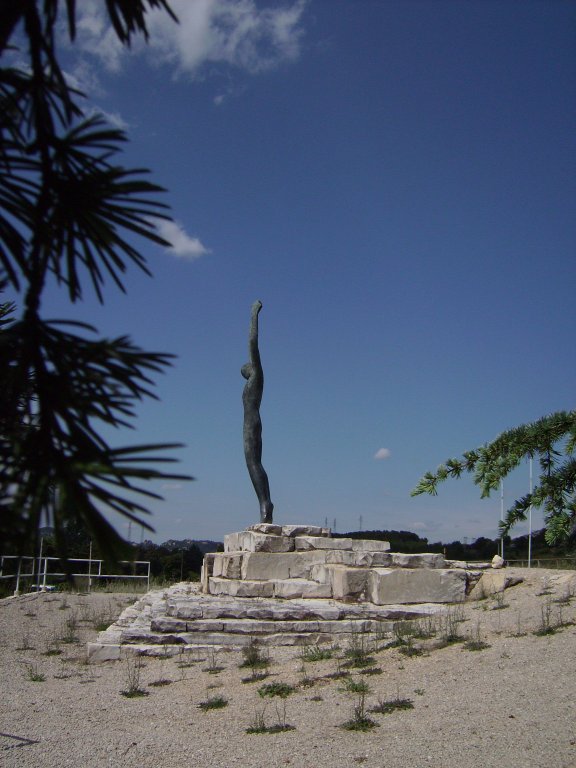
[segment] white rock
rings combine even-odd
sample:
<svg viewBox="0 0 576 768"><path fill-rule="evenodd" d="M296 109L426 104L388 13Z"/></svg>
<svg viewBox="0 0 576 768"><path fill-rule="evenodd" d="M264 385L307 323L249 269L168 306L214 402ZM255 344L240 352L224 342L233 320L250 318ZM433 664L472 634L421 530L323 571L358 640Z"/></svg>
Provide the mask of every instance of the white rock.
<svg viewBox="0 0 576 768"><path fill-rule="evenodd" d="M319 526L305 525L299 525L294 524L290 525L282 525L282 535L292 537L301 536L326 537L325 529Z"/></svg>
<svg viewBox="0 0 576 768"><path fill-rule="evenodd" d="M274 586L274 596L285 599L304 598L328 598L332 597L332 591L329 584L320 584L314 581L303 579L291 579L287 580L280 580L272 582Z"/></svg>
<svg viewBox="0 0 576 768"><path fill-rule="evenodd" d="M390 543L386 541L359 539L351 539L352 545L352 550L358 552L364 551L377 552L387 552L390 548Z"/></svg>
<svg viewBox="0 0 576 768"><path fill-rule="evenodd" d="M298 552L278 553L256 552L246 553L242 558L241 579L255 580L303 578L309 578L312 567L317 564L326 562L326 553L322 551L310 551L308 552Z"/></svg>
<svg viewBox="0 0 576 768"><path fill-rule="evenodd" d="M503 567L504 567L505 562L503 558L502 557L498 555L494 555L491 562L491 567L495 569L499 569Z"/></svg>
<svg viewBox="0 0 576 768"><path fill-rule="evenodd" d="M348 538L331 538L320 536L311 536L304 535L295 537L295 549L301 551L306 551L316 549L347 550L352 550L352 539Z"/></svg>
<svg viewBox="0 0 576 768"><path fill-rule="evenodd" d="M330 572L333 598L341 600L367 600L367 595L369 570L360 568L352 568L344 566L335 565L330 567Z"/></svg>
<svg viewBox="0 0 576 768"><path fill-rule="evenodd" d="M244 554L236 553L217 553L214 555L212 575L216 577L220 577L232 579L237 579L242 578L242 566Z"/></svg>
<svg viewBox="0 0 576 768"><path fill-rule="evenodd" d="M392 554L385 552L350 551L342 550L327 551L326 560L327 564L340 564L349 566L369 568L374 567L386 567L392 565Z"/></svg>
<svg viewBox="0 0 576 768"><path fill-rule="evenodd" d="M271 535L282 535L283 531L281 525L266 523L259 523L249 526L248 526L246 530Z"/></svg>
<svg viewBox="0 0 576 768"><path fill-rule="evenodd" d="M408 554L392 553L392 565L396 567L413 568L445 568L445 560L442 554L436 553Z"/></svg>
<svg viewBox="0 0 576 768"><path fill-rule="evenodd" d="M410 569L392 568L390 569L371 569L369 580L369 598L371 602L380 605L384 605L392 603L420 603L424 602L445 603L464 601L466 589L466 575L464 571L448 569Z"/></svg>
<svg viewBox="0 0 576 768"><path fill-rule="evenodd" d="M269 581L252 581L232 580L215 577L210 577L209 582L209 592L213 595L229 595L235 597L272 597L273 593L273 583Z"/></svg>

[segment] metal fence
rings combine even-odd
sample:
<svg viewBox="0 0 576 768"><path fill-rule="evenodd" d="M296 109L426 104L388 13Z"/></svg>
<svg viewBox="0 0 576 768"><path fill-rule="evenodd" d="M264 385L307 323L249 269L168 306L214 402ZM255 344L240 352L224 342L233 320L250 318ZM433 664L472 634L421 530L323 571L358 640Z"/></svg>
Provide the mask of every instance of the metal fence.
<svg viewBox="0 0 576 768"><path fill-rule="evenodd" d="M506 560L507 565L522 567L548 568L557 569L576 569L576 557L570 556L560 556L556 557L549 557L545 558L539 557L532 557L530 561L527 559L522 559Z"/></svg>
<svg viewBox="0 0 576 768"><path fill-rule="evenodd" d="M31 580L30 591L42 591L53 587L53 580L69 576L87 581L87 590L91 589L94 581L103 580L145 580L147 591L150 585L150 561L120 561L120 565L125 565L128 572L120 574L104 573L103 568L104 560L88 558L71 558L67 561L71 567L78 568L77 572L68 573L61 570L62 564L60 558L41 556L37 557L29 556L23 556L1 555L0 560L0 580L11 580L15 581L14 594L20 594L21 581ZM50 566L58 568L51 571ZM76 566L73 564L85 564Z"/></svg>

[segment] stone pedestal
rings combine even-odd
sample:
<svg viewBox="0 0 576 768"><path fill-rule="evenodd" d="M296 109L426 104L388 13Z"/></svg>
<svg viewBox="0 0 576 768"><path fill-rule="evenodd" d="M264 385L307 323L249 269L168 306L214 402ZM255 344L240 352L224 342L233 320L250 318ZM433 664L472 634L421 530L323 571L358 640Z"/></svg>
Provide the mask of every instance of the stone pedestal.
<svg viewBox="0 0 576 768"><path fill-rule="evenodd" d="M332 537L329 530L311 526L259 524L238 533L227 535L224 541L224 552L207 556L203 565L202 582L204 592L213 595L299 599L331 598L349 602L370 602L376 605L409 604L426 602L447 603L463 600L480 574L461 567L450 567L441 554L409 554L389 553L389 542Z"/></svg>
<svg viewBox="0 0 576 768"><path fill-rule="evenodd" d="M329 529L303 525L256 524L243 531L225 536L223 552L207 554L204 559L200 584L177 584L169 589L149 593L123 612L119 619L88 646L89 657L96 660L117 659L124 653L151 654L181 654L196 648L238 649L254 641L264 645L296 645L343 641L360 633L372 633L381 639L391 635L395 622L415 619L445 610L447 604L464 600L475 589L497 589L494 579L488 584L490 564L469 568L465 562L446 561L440 553L414 554L391 553L388 542L332 537ZM504 574L500 571L501 589L505 588ZM486 585L478 583L484 572Z"/></svg>

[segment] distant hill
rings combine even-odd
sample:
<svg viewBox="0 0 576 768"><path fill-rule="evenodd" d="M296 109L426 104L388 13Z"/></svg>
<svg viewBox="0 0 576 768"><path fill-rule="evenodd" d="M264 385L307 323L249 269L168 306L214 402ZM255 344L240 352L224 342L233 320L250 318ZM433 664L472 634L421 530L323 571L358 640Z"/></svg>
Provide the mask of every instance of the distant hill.
<svg viewBox="0 0 576 768"><path fill-rule="evenodd" d="M219 542L211 540L190 540L192 539L177 540L171 539L157 546L162 547L170 551L179 551L188 549L193 546L195 546L204 554L218 551L218 547L222 548L222 542Z"/></svg>

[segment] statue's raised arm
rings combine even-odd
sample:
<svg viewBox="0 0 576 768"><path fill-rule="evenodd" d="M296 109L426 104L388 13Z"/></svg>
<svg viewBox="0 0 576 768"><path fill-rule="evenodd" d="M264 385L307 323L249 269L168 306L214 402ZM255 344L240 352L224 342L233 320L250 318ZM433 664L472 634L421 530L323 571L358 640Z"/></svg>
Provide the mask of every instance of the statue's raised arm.
<svg viewBox="0 0 576 768"><path fill-rule="evenodd" d="M273 505L270 498L268 478L261 461L262 455L262 426L259 411L262 398L264 380L258 344L258 316L262 308L262 302L256 301L252 306L249 339L249 350L250 362L245 364L241 370L242 375L247 381L243 391L244 420L243 437L245 458L250 477L257 495L260 507L260 522L272 523Z"/></svg>

